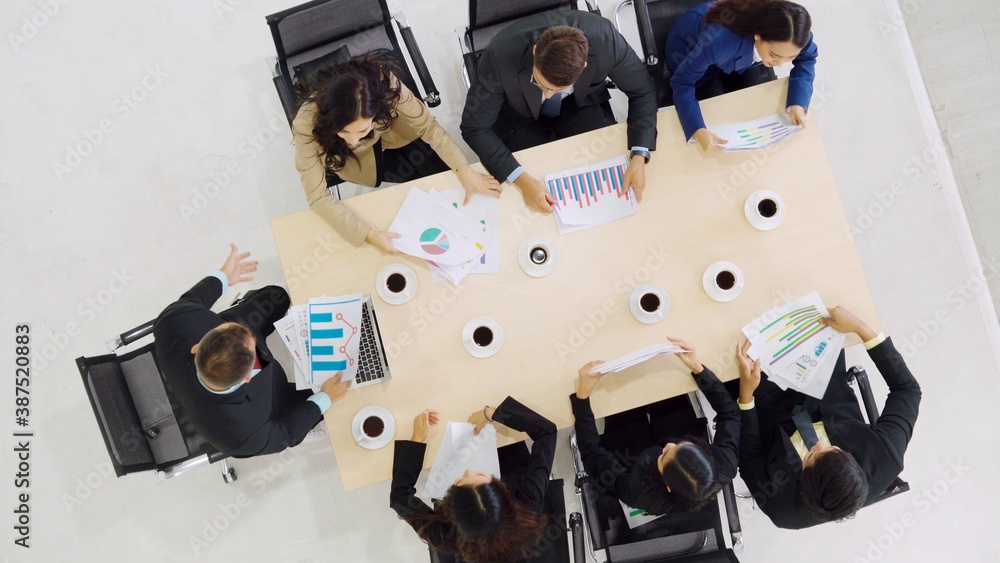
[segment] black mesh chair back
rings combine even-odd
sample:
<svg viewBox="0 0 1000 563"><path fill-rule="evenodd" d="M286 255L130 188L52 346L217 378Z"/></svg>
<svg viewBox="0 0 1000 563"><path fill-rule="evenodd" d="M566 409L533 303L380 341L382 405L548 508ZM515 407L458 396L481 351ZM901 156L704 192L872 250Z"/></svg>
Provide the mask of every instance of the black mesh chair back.
<svg viewBox="0 0 1000 563"><path fill-rule="evenodd" d="M469 24L467 35L472 52L481 52L500 31L516 21L525 17L546 11L568 9L576 9L577 4L576 0L470 0L469 9Z"/></svg>
<svg viewBox="0 0 1000 563"><path fill-rule="evenodd" d="M658 107L673 106L673 96L669 81L665 48L667 36L675 21L682 15L691 9L701 4L704 0L635 0L634 4L644 56L648 64L651 54L657 58L656 65L650 65L649 69L657 88Z"/></svg>
<svg viewBox="0 0 1000 563"><path fill-rule="evenodd" d="M207 454L214 458L222 457L203 437L193 430L176 401L172 400L160 374L154 353L154 343L122 355L110 354L93 357L81 357L76 360L85 388L114 468L118 477L134 472L167 468L180 462Z"/></svg>
<svg viewBox="0 0 1000 563"><path fill-rule="evenodd" d="M869 424L874 427L879 416L878 409L867 373L861 366L854 366L848 370L848 380L856 383L860 392L860 399ZM910 485L900 477L897 476L885 491L867 501L865 507L910 490Z"/></svg>
<svg viewBox="0 0 1000 563"><path fill-rule="evenodd" d="M392 19L385 0L316 0L266 17L278 56L276 86L289 121L293 120L298 107L299 97L295 89L296 79L294 73L295 66L317 59L345 46L353 56L377 50L386 50L384 56L392 57L401 70L400 80L415 94L419 91L392 29Z"/></svg>

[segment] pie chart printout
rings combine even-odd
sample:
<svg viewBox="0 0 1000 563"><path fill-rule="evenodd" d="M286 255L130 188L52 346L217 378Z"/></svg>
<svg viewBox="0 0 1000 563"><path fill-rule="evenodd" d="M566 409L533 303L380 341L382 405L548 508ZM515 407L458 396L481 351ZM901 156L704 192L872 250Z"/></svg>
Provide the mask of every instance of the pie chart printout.
<svg viewBox="0 0 1000 563"><path fill-rule="evenodd" d="M445 234L439 228L428 228L420 235L420 241L422 249L429 254L436 255L440 255L446 253L450 248L449 240Z"/></svg>

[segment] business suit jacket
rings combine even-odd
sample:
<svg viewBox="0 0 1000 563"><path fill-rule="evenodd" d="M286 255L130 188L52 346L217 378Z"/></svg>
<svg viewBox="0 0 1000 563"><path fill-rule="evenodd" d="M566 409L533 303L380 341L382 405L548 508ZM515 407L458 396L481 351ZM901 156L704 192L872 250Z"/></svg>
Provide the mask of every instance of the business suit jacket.
<svg viewBox="0 0 1000 563"><path fill-rule="evenodd" d="M397 114L386 131L380 131L376 126L355 151L358 161L348 158L343 168L333 171L343 180L366 186L375 186L377 178L374 145L381 139L383 149L401 148L418 139L424 140L453 171L468 162L464 153L429 112L426 107L408 88L393 77L393 85L400 87L400 96L395 108ZM307 102L300 107L292 125L296 164L310 208L319 215L346 240L356 246L360 245L373 227L329 192L326 179L325 152L313 136L318 107L314 102Z"/></svg>
<svg viewBox="0 0 1000 563"><path fill-rule="evenodd" d="M692 9L676 20L667 37L665 52L674 102L686 139L690 139L698 129L704 128L705 124L695 94L695 89L716 76L719 72L730 74L737 72L741 73L755 64L754 59L754 37L741 35L717 23L706 24L703 20L712 2L707 2ZM790 74L786 107L798 105L808 109L813 88L814 70L818 51L811 32L808 42L793 62L793 68Z"/></svg>
<svg viewBox="0 0 1000 563"><path fill-rule="evenodd" d="M902 470L904 453L912 434L921 397L920 387L889 339L868 351L889 387L889 395L874 428L864 421L856 398L846 382L845 358L842 353L836 365L830 386L822 401L807 396L802 404L816 422L821 419L831 443L852 454L864 472L869 484L869 503L881 495ZM755 409L742 411L742 427L740 447L740 473L761 509L779 528L800 529L820 524L805 507L799 493L799 484L802 467L801 460L789 440L795 429L790 412L767 412L768 405L758 404ZM775 419L772 435L762 436L759 417L769 416Z"/></svg>
<svg viewBox="0 0 1000 563"><path fill-rule="evenodd" d="M655 149L656 127L656 97L655 84L640 59L608 20L585 11L570 10L542 13L519 21L501 31L484 50L478 63L463 113L461 128L463 137L480 158L487 170L502 183L519 165L494 129L505 101L513 112L505 112L503 126L515 129L538 119L541 107L542 91L530 82L533 65L532 47L547 28L559 25L568 25L582 30L589 42L587 66L575 83L573 96L578 107L597 105L611 99L605 81L609 77L629 99L627 147L638 146Z"/></svg>
<svg viewBox="0 0 1000 563"><path fill-rule="evenodd" d="M601 445L589 399L581 400L574 393L570 397L574 417L578 445L587 472L600 486L611 488L616 496L628 506L649 511L651 505L643 498L642 477L638 468L644 459L650 457L657 458L662 452L663 444L645 449L628 468L622 462L621 458ZM716 412L714 442L709 445L719 482L724 484L736 477L740 435L740 418L738 406L714 373L706 368L694 377L696 382Z"/></svg>
<svg viewBox="0 0 1000 563"><path fill-rule="evenodd" d="M500 476L512 493L514 498L540 514L544 509L549 477L555 453L557 430L553 423L512 398L508 396L496 409L493 417L495 421L515 430L526 432L533 441L528 465ZM390 507L402 518L434 513L433 509L416 496L415 485L422 467L426 444L407 440L396 440L395 445L390 496ZM444 539L453 535L454 531L452 524L436 523L424 530L430 544L439 544ZM416 532L421 523L409 522ZM442 552L454 552L443 548Z"/></svg>
<svg viewBox="0 0 1000 563"><path fill-rule="evenodd" d="M207 332L226 321L209 309L222 294L221 281L210 275L203 279L162 312L153 325L157 361L171 393L178 400L197 431L219 450L232 456L245 457L278 452L300 441L323 418L319 408L314 402L297 399L292 394L284 371L269 351L263 339L257 338L256 351L263 369L248 382L230 394L213 394L202 385L198 378L191 349Z"/></svg>

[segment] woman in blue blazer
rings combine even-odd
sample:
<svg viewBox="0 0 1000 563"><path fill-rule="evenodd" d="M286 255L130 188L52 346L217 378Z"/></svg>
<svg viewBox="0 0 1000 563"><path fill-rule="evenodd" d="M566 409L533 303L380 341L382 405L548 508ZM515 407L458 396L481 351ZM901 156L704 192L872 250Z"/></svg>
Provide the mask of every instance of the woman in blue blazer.
<svg viewBox="0 0 1000 563"><path fill-rule="evenodd" d="M717 144L728 142L707 130L697 100L759 83L763 76L770 76L770 68L792 61L786 108L793 124L804 126L811 96L817 50L811 31L811 18L803 6L783 0L718 0L697 6L677 19L669 33L666 44L667 65L676 109L687 140L696 139L703 150L718 149Z"/></svg>

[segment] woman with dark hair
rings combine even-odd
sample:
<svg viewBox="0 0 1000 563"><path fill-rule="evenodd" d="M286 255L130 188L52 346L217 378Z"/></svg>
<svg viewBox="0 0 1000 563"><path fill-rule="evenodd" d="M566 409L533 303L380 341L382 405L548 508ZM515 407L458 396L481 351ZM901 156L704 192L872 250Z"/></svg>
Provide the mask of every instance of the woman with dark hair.
<svg viewBox="0 0 1000 563"><path fill-rule="evenodd" d="M704 424L697 419L686 396L677 397L607 417L604 436L598 434L589 397L603 375L591 375L591 369L603 362L591 362L580 369L576 393L570 396L575 422L576 439L585 469L598 486L613 493L626 505L657 515L695 510L707 503L736 475L739 449L740 421L737 405L716 376L698 361L694 348L682 340L669 337L670 342L688 351L675 354L691 371L695 381L716 412L714 441L710 445L697 436L705 434Z"/></svg>
<svg viewBox="0 0 1000 563"><path fill-rule="evenodd" d="M425 107L398 78L399 71L395 64L364 55L320 71L310 83L312 87L299 109L292 126L296 150L296 164L309 205L346 240L355 245L367 241L383 252L394 254L398 252L389 241L398 235L377 230L328 192L327 171L333 172L343 180L366 186L377 187L383 181L402 182L450 169L454 170L467 192L466 203L474 192L497 196L502 192L499 183L490 176L477 173L470 166L463 152Z"/></svg>
<svg viewBox="0 0 1000 563"><path fill-rule="evenodd" d="M533 441L530 453L523 442L498 449L502 477L468 470L454 482L441 501L435 500L433 509L416 496L415 485L423 464L428 428L438 422L438 412L426 410L415 418L412 439L395 441L390 505L434 551L458 555L469 563L512 562L532 556L550 522L545 510L548 482L556 446L556 428L554 424L508 396L497 408L486 407L473 413L468 421L476 425L476 435L487 422L499 422L513 429L526 432Z"/></svg>
<svg viewBox="0 0 1000 563"><path fill-rule="evenodd" d="M784 0L718 0L697 6L677 19L670 30L666 43L666 64L675 105L687 140L697 140L703 150L718 150L718 145L728 142L707 129L698 104L700 100L775 79L773 68L792 61L786 106L791 123L805 126L813 87L814 69L818 51L813 41L810 15L803 6Z"/></svg>

